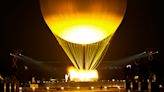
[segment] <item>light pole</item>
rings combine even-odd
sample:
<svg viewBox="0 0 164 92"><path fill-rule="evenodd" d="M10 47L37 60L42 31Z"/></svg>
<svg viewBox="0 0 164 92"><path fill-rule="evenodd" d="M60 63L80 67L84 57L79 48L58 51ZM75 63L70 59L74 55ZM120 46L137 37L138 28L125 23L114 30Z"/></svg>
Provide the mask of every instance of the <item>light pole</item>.
<svg viewBox="0 0 164 92"><path fill-rule="evenodd" d="M19 88L19 82L16 77L16 72L18 67L17 64L18 59L17 56L21 54L22 50L13 50L11 54L10 52L10 55L13 56L12 61L12 67L11 65L12 69L11 80L11 82L9 86L10 90L16 92Z"/></svg>

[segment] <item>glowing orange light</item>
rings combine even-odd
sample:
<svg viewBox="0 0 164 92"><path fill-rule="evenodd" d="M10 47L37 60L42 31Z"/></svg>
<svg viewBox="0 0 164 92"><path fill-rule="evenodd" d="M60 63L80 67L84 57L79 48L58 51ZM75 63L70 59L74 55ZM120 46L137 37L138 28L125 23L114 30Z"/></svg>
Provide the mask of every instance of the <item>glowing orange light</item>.
<svg viewBox="0 0 164 92"><path fill-rule="evenodd" d="M78 70L73 67L71 67L68 69L70 80L73 81L97 81L98 77L98 73L97 70Z"/></svg>
<svg viewBox="0 0 164 92"><path fill-rule="evenodd" d="M40 6L43 17L46 23L54 35L65 52L73 64L75 68L69 69L70 77L71 80L78 81L89 81L97 80L98 78L98 73L96 69L102 60L102 59L106 52L109 45L110 41L121 22L124 16L126 8L126 1L128 0L40 0Z"/></svg>
<svg viewBox="0 0 164 92"><path fill-rule="evenodd" d="M97 42L102 40L113 34L116 30L120 24L123 18L125 12L126 4L126 0L40 0L41 10L45 21L51 30L54 35L59 37L69 42L80 44L88 44ZM90 37L88 35L89 33Z"/></svg>
<svg viewBox="0 0 164 92"><path fill-rule="evenodd" d="M97 14L98 15L92 15L80 14L75 15L77 16L73 15L62 16L50 17L52 16L46 17L46 21L54 34L55 35L56 35L67 41L80 44L87 44L94 43L100 41L104 39L115 32L118 25L113 25L121 22L119 21L118 23L118 19L111 16L110 17L106 15L101 16Z"/></svg>

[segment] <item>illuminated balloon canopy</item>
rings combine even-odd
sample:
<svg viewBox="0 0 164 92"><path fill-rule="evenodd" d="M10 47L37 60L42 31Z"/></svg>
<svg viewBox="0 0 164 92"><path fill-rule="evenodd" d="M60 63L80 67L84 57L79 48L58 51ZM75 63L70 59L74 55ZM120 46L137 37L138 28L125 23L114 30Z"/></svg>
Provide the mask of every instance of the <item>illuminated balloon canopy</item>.
<svg viewBox="0 0 164 92"><path fill-rule="evenodd" d="M75 67L79 70L94 70L98 66L106 52L109 45L111 39L113 35L119 26L124 16L126 8L126 0L40 0L40 6L43 17L48 26L69 58Z"/></svg>

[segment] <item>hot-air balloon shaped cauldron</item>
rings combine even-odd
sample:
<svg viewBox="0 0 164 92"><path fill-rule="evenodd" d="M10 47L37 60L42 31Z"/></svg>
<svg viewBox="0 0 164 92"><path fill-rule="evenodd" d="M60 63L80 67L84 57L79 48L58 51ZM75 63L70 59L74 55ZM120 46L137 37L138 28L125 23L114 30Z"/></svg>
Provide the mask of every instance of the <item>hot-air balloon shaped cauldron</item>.
<svg viewBox="0 0 164 92"><path fill-rule="evenodd" d="M108 48L111 39L117 29L122 21L125 13L127 1L125 0L40 0L40 6L43 17L46 23L54 35L65 52L71 61L74 66L74 67L69 68L68 72L69 72L71 82L72 81L96 81L98 78L98 73L96 69L102 60Z"/></svg>

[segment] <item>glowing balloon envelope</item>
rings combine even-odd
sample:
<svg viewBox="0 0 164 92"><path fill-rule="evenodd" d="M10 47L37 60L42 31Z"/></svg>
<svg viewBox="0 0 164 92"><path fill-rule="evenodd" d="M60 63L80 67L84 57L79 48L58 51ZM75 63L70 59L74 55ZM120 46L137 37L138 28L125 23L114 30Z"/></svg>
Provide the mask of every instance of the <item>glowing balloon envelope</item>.
<svg viewBox="0 0 164 92"><path fill-rule="evenodd" d="M40 5L42 14L45 21L52 32L57 39L59 43L66 53L75 67L80 70L94 70L99 64L106 52L109 45L110 40L120 24L124 16L126 8L126 0L40 0Z"/></svg>

